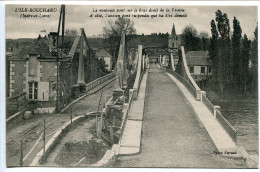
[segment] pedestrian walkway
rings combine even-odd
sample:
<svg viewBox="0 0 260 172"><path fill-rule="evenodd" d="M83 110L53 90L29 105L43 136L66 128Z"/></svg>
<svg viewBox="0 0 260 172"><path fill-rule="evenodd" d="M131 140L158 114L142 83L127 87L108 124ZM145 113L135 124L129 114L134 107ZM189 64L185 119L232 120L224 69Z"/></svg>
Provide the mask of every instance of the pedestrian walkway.
<svg viewBox="0 0 260 172"><path fill-rule="evenodd" d="M115 166L120 167L197 167L220 168L244 168L244 162L240 159L227 158L213 153L218 151L204 127L197 117L192 107L176 84L170 77L165 74L162 69L155 68L153 69L148 69L146 96L144 107L144 112L141 143L141 150L138 155L128 156L120 156Z"/></svg>
<svg viewBox="0 0 260 172"><path fill-rule="evenodd" d="M146 90L147 73L145 73L142 80L140 87L139 92L137 99L133 101L130 110L127 121L126 122L125 129L123 133L122 139L120 143L120 148L119 155L129 155L136 154L140 152L141 135L143 115L144 105Z"/></svg>
<svg viewBox="0 0 260 172"><path fill-rule="evenodd" d="M200 120L210 136L214 143L217 148L218 152L221 153L226 156L241 156L237 154L231 154L229 153L237 152L237 148L236 144L231 138L221 125L214 117L213 113L208 109L202 101L197 101L194 97L183 84L170 74L166 74L176 83L183 94L189 102L195 111L198 116L199 120Z"/></svg>

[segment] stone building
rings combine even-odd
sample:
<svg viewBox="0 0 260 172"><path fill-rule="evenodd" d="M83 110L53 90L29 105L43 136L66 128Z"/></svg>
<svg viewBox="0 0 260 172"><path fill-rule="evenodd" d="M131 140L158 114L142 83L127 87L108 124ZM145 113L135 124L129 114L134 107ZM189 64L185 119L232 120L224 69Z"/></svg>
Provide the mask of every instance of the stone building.
<svg viewBox="0 0 260 172"><path fill-rule="evenodd" d="M199 81L206 80L207 78L212 76L212 61L209 57L208 51L190 51L186 53L187 64L189 68L191 75L194 79L195 81Z"/></svg>
<svg viewBox="0 0 260 172"><path fill-rule="evenodd" d="M58 110L70 102L72 96L79 93L80 89L84 89L85 84L101 76L102 75L99 70L98 62L88 42L84 29L81 29L80 35L76 36L64 36L64 51L60 52L61 36L58 37L57 32L50 32L48 38L44 38L31 40L24 44L13 48L11 52L8 53L8 61L10 66L9 85L9 96L12 97L26 93L27 100L31 109L38 107L51 108L56 107ZM57 47L59 44L59 52Z"/></svg>

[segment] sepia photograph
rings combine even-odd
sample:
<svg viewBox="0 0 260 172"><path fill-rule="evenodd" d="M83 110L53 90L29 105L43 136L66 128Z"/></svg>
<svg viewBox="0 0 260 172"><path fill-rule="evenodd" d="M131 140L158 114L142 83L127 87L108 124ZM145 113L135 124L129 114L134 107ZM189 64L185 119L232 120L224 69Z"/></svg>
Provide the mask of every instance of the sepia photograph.
<svg viewBox="0 0 260 172"><path fill-rule="evenodd" d="M258 80L258 5L252 5L189 5L152 5L148 3L144 5L116 5L60 4L5 4L5 58L5 103L6 107L5 122L5 143L6 160L3 164L8 168L26 167L93 168L198 168L223 169L259 169Z"/></svg>

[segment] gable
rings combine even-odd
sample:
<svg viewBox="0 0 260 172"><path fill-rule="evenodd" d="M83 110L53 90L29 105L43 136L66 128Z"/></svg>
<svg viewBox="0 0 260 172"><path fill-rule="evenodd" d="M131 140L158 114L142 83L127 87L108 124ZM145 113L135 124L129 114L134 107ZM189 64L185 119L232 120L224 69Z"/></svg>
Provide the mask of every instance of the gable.
<svg viewBox="0 0 260 172"><path fill-rule="evenodd" d="M208 51L190 51L186 53L187 65L190 66L197 66L206 65L204 66L212 65L212 61L209 57L208 55Z"/></svg>

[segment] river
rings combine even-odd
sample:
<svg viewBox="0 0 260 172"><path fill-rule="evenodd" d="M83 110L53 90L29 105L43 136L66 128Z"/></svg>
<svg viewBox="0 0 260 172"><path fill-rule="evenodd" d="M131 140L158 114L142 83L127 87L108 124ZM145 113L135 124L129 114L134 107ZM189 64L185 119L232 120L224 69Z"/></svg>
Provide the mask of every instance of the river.
<svg viewBox="0 0 260 172"><path fill-rule="evenodd" d="M259 154L259 148L258 127L258 105L257 100L231 100L227 101L220 101L219 104L221 107L221 111L224 116L237 131L238 132L237 137L237 142L238 146L242 146L251 154Z"/></svg>

